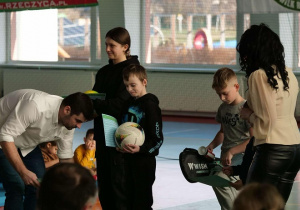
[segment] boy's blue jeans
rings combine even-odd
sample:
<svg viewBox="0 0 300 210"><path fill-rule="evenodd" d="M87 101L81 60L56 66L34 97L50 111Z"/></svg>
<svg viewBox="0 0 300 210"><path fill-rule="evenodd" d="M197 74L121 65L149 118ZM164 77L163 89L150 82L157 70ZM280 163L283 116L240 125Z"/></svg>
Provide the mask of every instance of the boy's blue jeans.
<svg viewBox="0 0 300 210"><path fill-rule="evenodd" d="M2 149L0 149L0 179L6 192L6 197L4 209L7 210L36 210L37 190L34 186L25 185L19 174L16 171L10 163L4 154ZM23 157L19 151L20 156L28 170L29 170L36 174L38 178L42 178L45 172L45 167L44 162L40 148L37 146L34 150L24 157Z"/></svg>

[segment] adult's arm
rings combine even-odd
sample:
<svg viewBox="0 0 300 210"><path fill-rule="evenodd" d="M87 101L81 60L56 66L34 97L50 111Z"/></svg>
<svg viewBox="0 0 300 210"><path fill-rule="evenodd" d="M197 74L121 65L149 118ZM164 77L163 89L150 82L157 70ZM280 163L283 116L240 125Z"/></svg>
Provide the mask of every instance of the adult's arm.
<svg viewBox="0 0 300 210"><path fill-rule="evenodd" d="M8 142L2 141L4 142L0 142L0 144L4 153L6 157L15 169L19 174L26 185L32 185L36 187L40 187L38 186L40 185L37 177L35 173L32 172L27 169L18 153L17 149L14 143L15 142Z"/></svg>
<svg viewBox="0 0 300 210"><path fill-rule="evenodd" d="M62 136L60 140L57 141L58 150L57 153L58 158L59 157L61 163L61 159L62 161L71 162L69 161L74 162L73 159L73 154L74 156L73 149L73 140L75 129L69 130L65 129L61 132L64 132L64 136Z"/></svg>
<svg viewBox="0 0 300 210"><path fill-rule="evenodd" d="M276 118L277 114L276 109L276 90L275 92L267 81L267 76L263 70L257 70L251 74L248 81L249 85L249 105L251 104L253 112L249 117L249 121L253 126L253 130L257 132L254 133L256 139L265 139L268 134L273 127L276 122Z"/></svg>
<svg viewBox="0 0 300 210"><path fill-rule="evenodd" d="M15 145L14 139L22 134L30 124L35 122L39 116L37 108L35 102L28 100L20 100L13 111L11 113L6 120L6 122L2 126L0 130L0 144L6 157L15 169L19 174L26 185L32 185L38 187L39 185L36 174L28 170L24 164L19 154Z"/></svg>
<svg viewBox="0 0 300 210"><path fill-rule="evenodd" d="M114 116L119 116L121 112L123 104L130 98L130 95L126 89L126 88L123 82L121 83L119 87L117 92L116 97L109 99L103 100L97 99L93 100L93 102L94 108L97 114L100 115L103 113L105 113Z"/></svg>

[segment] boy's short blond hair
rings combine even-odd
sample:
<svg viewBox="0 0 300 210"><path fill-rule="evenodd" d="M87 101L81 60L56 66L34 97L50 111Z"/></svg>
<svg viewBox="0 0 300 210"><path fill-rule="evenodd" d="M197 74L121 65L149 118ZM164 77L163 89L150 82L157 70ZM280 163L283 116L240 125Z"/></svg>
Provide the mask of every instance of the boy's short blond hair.
<svg viewBox="0 0 300 210"><path fill-rule="evenodd" d="M222 68L221 68L215 72L213 79L212 89L223 89L227 87L228 83L231 79L237 79L235 72L231 69L226 67Z"/></svg>
<svg viewBox="0 0 300 210"><path fill-rule="evenodd" d="M129 67L124 68L123 73L123 80L127 81L129 80L129 76L132 75L136 76L142 83L145 78L147 81L147 76L146 69L142 66L138 64L132 64L128 66Z"/></svg>

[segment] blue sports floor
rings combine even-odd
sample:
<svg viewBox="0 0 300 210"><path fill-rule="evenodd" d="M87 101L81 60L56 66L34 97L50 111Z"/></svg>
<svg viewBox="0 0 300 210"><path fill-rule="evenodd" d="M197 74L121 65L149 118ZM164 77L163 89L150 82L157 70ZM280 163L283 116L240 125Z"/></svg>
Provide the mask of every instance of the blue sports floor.
<svg viewBox="0 0 300 210"><path fill-rule="evenodd" d="M214 137L219 129L219 124L175 122L164 121L163 126L164 142L160 150L160 154L157 158L157 163L156 180L154 184L153 195L154 193L154 202L153 209L158 210L199 210L203 209L220 210L220 206L212 189L210 186L200 183L191 183L187 182L181 172L178 159L180 153L186 148L193 148L197 149L201 146L207 146ZM290 198L286 206L286 210L296 210L300 209L300 198L299 194L300 190L300 176L299 173L294 184ZM93 122L88 122L83 124L82 128L75 131L73 150L75 150L78 145L83 143L83 138L85 135L86 130L93 127ZM3 206L4 202L4 193L0 191L0 206ZM214 150L216 157L220 157L220 146Z"/></svg>
<svg viewBox="0 0 300 210"><path fill-rule="evenodd" d="M194 123L174 122L164 121L163 124L164 142L160 150L160 154L157 158L157 163L156 180L154 184L153 195L154 193L154 202L153 209L158 210L199 210L203 209L220 210L220 206L212 189L210 186L200 183L188 183L182 174L178 161L179 155L185 148L193 148L197 149L201 146L207 146L211 141L220 128L218 124L200 123ZM292 193L286 207L286 210L300 210L300 198L299 194L300 190L300 172L294 184ZM81 129L77 129L74 141L74 149L83 142L83 138L85 134L86 129L94 127L92 121L84 124ZM220 146L214 150L216 157L220 157Z"/></svg>

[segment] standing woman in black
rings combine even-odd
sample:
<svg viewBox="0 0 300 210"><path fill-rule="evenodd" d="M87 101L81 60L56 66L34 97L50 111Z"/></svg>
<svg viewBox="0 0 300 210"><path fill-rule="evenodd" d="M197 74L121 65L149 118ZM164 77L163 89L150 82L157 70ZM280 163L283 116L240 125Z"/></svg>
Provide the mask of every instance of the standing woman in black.
<svg viewBox="0 0 300 210"><path fill-rule="evenodd" d="M95 85L94 85L93 90L106 95L105 100L98 99L94 101L94 108L98 115L98 117L94 119L94 123L96 146L97 170L99 193L99 197L103 210L125 210L127 205L124 178L124 165L123 154L116 151L116 148L110 147L106 147L103 126L103 122L101 114L106 114L116 117L120 122L120 114L123 104L130 96L123 82L122 73L124 68L131 64L139 64L138 57L136 56L130 56L130 46L131 42L129 32L124 28L118 27L110 30L105 36L106 51L109 58L109 64L104 66L97 72Z"/></svg>

